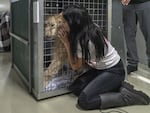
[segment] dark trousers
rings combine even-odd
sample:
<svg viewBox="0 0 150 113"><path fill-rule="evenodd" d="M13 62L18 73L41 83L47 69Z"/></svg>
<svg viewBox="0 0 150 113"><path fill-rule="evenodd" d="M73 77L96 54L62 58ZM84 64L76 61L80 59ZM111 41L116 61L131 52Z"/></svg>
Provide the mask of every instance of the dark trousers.
<svg viewBox="0 0 150 113"><path fill-rule="evenodd" d="M79 106L85 109L99 109L100 107L101 102L100 101L100 95L105 93L112 92L118 92L120 87L122 83L123 80L124 82L125 74L124 67L122 61L120 61L117 65L111 68L103 70L92 69L86 72L81 76L74 81L74 82L70 87L70 88L74 94L78 96L78 102Z"/></svg>
<svg viewBox="0 0 150 113"><path fill-rule="evenodd" d="M125 6L123 6L123 17L124 29L125 37L127 48L127 60L129 65L135 66L137 65L139 60L137 51L136 38L137 26L137 22L139 22L140 28L143 34L145 39L146 49L146 53L148 58L148 62L150 62L150 14L149 16L150 8L150 1L146 2L138 4L133 4Z"/></svg>

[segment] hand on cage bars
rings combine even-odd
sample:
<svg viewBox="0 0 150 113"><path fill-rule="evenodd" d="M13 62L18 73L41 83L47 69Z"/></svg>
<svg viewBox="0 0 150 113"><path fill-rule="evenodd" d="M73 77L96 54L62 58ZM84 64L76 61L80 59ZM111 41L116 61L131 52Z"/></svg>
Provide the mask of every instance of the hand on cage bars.
<svg viewBox="0 0 150 113"><path fill-rule="evenodd" d="M131 0L123 0L121 1L123 5L128 5L129 4Z"/></svg>

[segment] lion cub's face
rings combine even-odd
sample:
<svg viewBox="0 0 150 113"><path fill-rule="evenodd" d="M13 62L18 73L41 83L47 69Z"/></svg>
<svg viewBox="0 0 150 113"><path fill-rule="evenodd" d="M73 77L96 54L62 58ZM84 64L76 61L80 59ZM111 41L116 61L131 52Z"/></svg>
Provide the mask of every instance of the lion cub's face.
<svg viewBox="0 0 150 113"><path fill-rule="evenodd" d="M65 21L63 18L62 14L60 14L58 15L50 16L46 19L45 24L45 35L48 37L56 37L57 35L58 29L62 24L63 26L63 24Z"/></svg>

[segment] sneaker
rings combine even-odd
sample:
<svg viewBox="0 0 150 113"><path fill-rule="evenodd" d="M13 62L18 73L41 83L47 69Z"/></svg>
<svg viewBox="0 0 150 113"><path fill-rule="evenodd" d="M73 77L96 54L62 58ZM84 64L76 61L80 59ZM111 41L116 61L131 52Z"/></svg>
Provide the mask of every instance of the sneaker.
<svg viewBox="0 0 150 113"><path fill-rule="evenodd" d="M131 74L129 73L134 72L138 70L138 66L134 66L128 65L127 68L127 74Z"/></svg>
<svg viewBox="0 0 150 113"><path fill-rule="evenodd" d="M149 96L144 93L145 92L135 90L133 85L129 84L130 83L127 83L123 84L120 90L120 91L124 98L124 100L127 104L128 105L148 105L150 103L150 99Z"/></svg>

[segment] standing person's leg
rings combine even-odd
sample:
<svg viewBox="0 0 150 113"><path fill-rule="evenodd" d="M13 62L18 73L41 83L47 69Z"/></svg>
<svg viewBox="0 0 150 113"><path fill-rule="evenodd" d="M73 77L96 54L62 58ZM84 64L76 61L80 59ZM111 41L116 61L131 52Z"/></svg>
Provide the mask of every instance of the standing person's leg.
<svg viewBox="0 0 150 113"><path fill-rule="evenodd" d="M146 52L148 59L148 65L150 68L150 14L149 16L150 8L150 1L143 3L139 4L139 5L136 10L137 10L138 19L139 21L140 27L145 39L146 48Z"/></svg>
<svg viewBox="0 0 150 113"><path fill-rule="evenodd" d="M128 62L127 71L129 75L130 73L137 70L138 62L138 56L137 52L136 39L137 23L137 17L135 12L135 8L134 5L130 5L126 6L123 6L123 15L124 31L125 37L127 49L127 60Z"/></svg>

